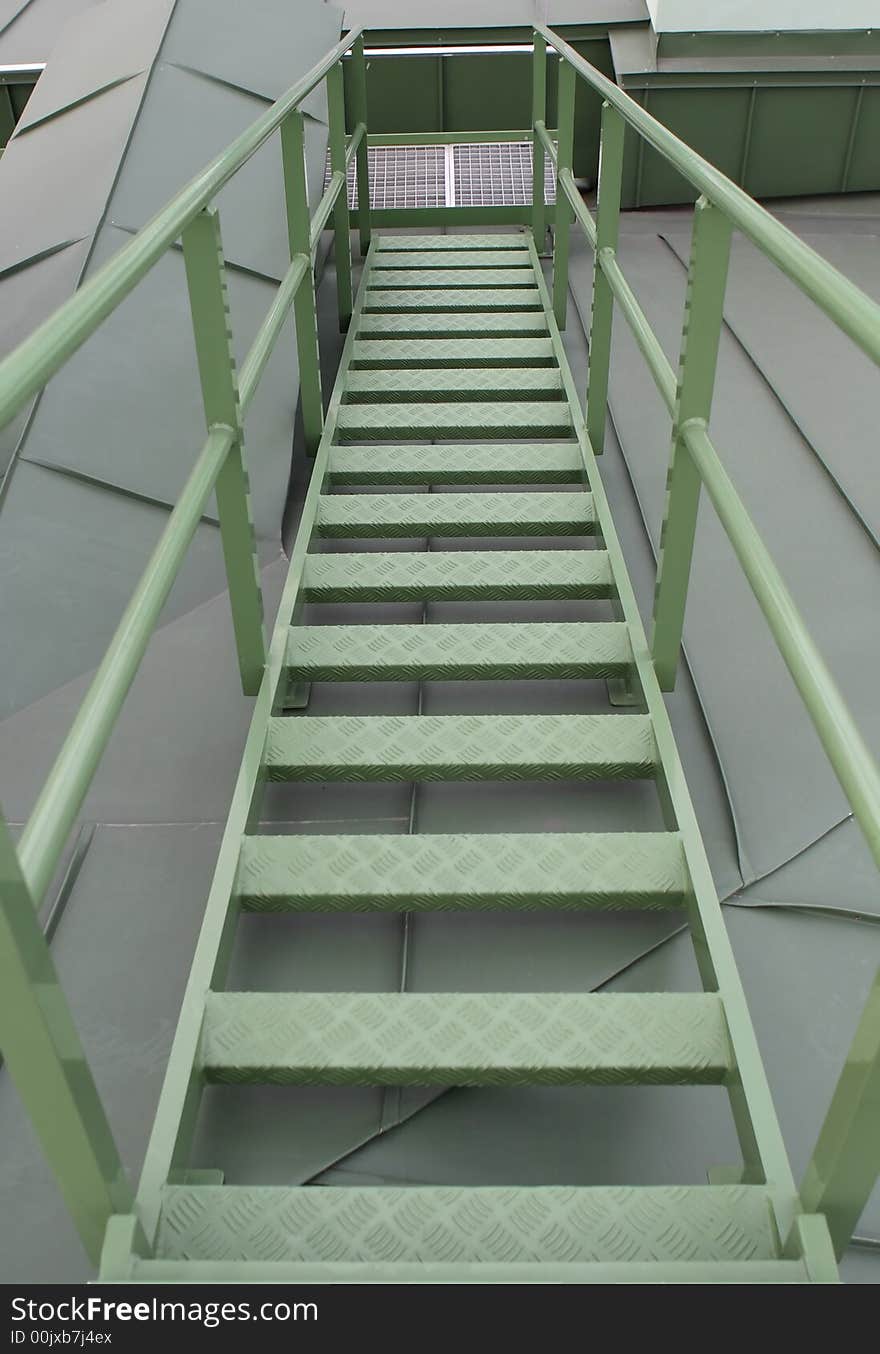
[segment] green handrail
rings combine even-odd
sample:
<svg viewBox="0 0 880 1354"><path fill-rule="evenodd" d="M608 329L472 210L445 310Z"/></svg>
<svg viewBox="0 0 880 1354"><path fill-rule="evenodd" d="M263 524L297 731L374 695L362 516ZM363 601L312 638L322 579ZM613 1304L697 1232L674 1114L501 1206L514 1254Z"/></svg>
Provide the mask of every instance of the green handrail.
<svg viewBox="0 0 880 1354"><path fill-rule="evenodd" d="M621 113L628 124L715 205L721 209L732 224L745 234L875 361L880 363L880 307L840 272L785 227L724 174L689 147L545 25L535 25L535 32L551 47L609 104Z"/></svg>
<svg viewBox="0 0 880 1354"><path fill-rule="evenodd" d="M333 213L338 271L350 277L350 239L346 190L348 164L357 155L362 243L370 241L364 70L355 75L356 128L347 145L341 59L351 48L356 68L364 61L361 29L355 28L204 169L86 283L0 365L0 427L43 387L179 238L182 243L207 428L206 439L85 696L26 825L17 849L0 814L0 1028L3 1054L60 1185L88 1255L97 1260L109 1216L130 1211L133 1195L36 915L164 605L212 492L216 495L243 688L254 695L261 686L266 661L261 594L244 454L243 420L291 307L295 312L306 440L318 441L323 418L312 261L320 234ZM280 131L291 261L238 375L233 355L219 214L211 204L217 193L276 129ZM327 76L333 174L313 216L309 216L300 102ZM350 308L342 295L339 321L344 328Z"/></svg>
<svg viewBox="0 0 880 1354"><path fill-rule="evenodd" d="M610 295L617 301L674 423L654 612L653 657L661 688L672 689L680 649L700 487L705 486L874 858L880 869L880 771L770 554L753 523L708 434L732 227L738 228L880 366L880 306L721 173L678 138L548 28L535 25L534 62L545 63L548 46L603 98L597 219L593 220L565 163L557 166L557 198L564 197L594 251L594 279L588 367L587 428L597 453L602 452L611 343ZM619 213L624 122L697 188L679 371L677 379L617 260L616 219ZM841 1256L880 1170L880 1008L877 977L802 1186L804 1206L826 1215L837 1255ZM567 294L567 243L554 247L554 295ZM533 118L534 145L547 146L543 121ZM533 87L544 88L544 74L536 74Z"/></svg>
<svg viewBox="0 0 880 1354"><path fill-rule="evenodd" d="M36 394L180 237L185 228L217 195L222 188L325 77L353 45L364 30L356 27L170 200L146 225L65 303L0 364L0 427L4 426L32 395Z"/></svg>

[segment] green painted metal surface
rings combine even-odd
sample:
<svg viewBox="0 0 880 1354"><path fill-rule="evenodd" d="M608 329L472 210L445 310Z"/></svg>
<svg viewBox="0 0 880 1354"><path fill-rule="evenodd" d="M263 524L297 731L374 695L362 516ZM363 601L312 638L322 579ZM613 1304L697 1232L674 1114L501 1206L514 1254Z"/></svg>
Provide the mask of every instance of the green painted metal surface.
<svg viewBox="0 0 880 1354"><path fill-rule="evenodd" d="M255 836L244 841L235 892L247 911L363 911L652 909L684 906L688 884L683 851L675 833L496 833L485 835L472 834Z"/></svg>
<svg viewBox="0 0 880 1354"><path fill-rule="evenodd" d="M313 554L306 560L303 588L307 600L322 601L549 600L609 598L615 589L608 557L604 551L531 550L475 552L459 551L449 552L342 554Z"/></svg>
<svg viewBox="0 0 880 1354"><path fill-rule="evenodd" d="M576 443L552 442L547 444L483 443L456 444L445 446L411 444L360 446L348 444L334 449L330 459L329 480L332 485L480 484L577 483L583 479L583 468Z"/></svg>
<svg viewBox="0 0 880 1354"><path fill-rule="evenodd" d="M641 778L654 774L657 756L649 719L635 715L586 715L452 716L316 716L303 720L277 719L270 722L265 753L267 774L272 780L417 781Z"/></svg>
<svg viewBox="0 0 880 1354"><path fill-rule="evenodd" d="M299 625L292 628L286 657L291 680L314 681L419 681L440 680L571 679L619 676L633 664L626 626L619 623L549 622L484 624L480 623L415 625Z"/></svg>
<svg viewBox="0 0 880 1354"><path fill-rule="evenodd" d="M879 309L546 29L538 37L562 57L557 169L560 198L597 246L598 274L609 282L594 331L590 401L604 405L612 294L621 304L675 417L666 542L678 555L669 620L658 601L656 653L648 646L560 334L567 293L567 233L557 231L552 298L531 235L374 238L356 297L351 290L349 213L340 189L352 158L365 176L363 88L347 113L355 134L345 146L342 51L363 49L356 32L269 110L0 367L0 417L11 417L182 234L208 428L207 440L16 850L2 829L1 1042L91 1255L106 1225L103 1278L361 1278L461 1280L556 1277L566 1281L833 1281L834 1262L876 1174L876 1001L869 1004L800 1196L792 1176L658 679L672 683L697 485L705 484L874 852L880 860L880 776L707 435L729 222L744 231L875 360L880 360ZM202 510L217 487L243 681L257 697L138 1194L133 1204L35 915ZM242 1190L178 1184L188 1167L203 1086L213 1081L348 1085L724 1084L743 1157L737 1186L579 1190ZM692 993L225 992L239 911L581 910L683 907L704 991ZM267 837L254 834L266 781L557 781L653 780L665 815L665 833ZM272 639L263 650L240 424L290 306L294 306L315 462ZM614 258L621 118L686 176L708 201L698 212L679 389ZM617 677L626 672L633 713L332 715L284 713L290 682ZM277 129L281 134L292 264L237 380L229 334L218 220L207 208L224 183ZM618 621L303 625L302 602L607 598ZM322 423L312 293L312 237L332 218L344 346L339 375ZM577 75L608 102L604 187L596 226L574 192L570 164ZM328 76L332 180L310 223L303 212L299 102ZM322 537L430 541L429 552L321 553ZM457 492L344 493L336 486L367 484L372 452L378 483L433 486L445 453ZM422 364L413 348L444 341L498 343L498 362L447 351ZM497 538L503 549L436 550L443 537ZM540 351L512 367L499 360L512 341L539 340ZM560 537L563 549L518 549L515 540ZM549 491L538 477L549 464L567 488ZM498 468L510 491L479 492ZM530 267L506 267L525 242ZM383 270L382 256L398 253L404 266ZM370 218L361 213L361 245L368 246ZM523 398L550 385L556 400ZM684 489L674 461L691 467ZM377 1229L391 1250L372 1250Z"/></svg>
<svg viewBox="0 0 880 1354"><path fill-rule="evenodd" d="M555 1261L560 1264L677 1262L682 1263L771 1260L776 1252L765 1192L753 1187L691 1187L680 1188L478 1189L445 1188L320 1190L173 1188L168 1189L158 1252L167 1259L260 1260L362 1264L375 1260L424 1265L493 1262L509 1265ZM238 1214L261 1219L265 1232L254 1222L243 1230L232 1221ZM379 1248L387 1238L391 1255L380 1255Z"/></svg>
<svg viewBox="0 0 880 1354"><path fill-rule="evenodd" d="M210 1081L324 1085L434 1085L495 1086L607 1084L719 1084L733 1071L721 1000L709 994L665 994L333 993L214 993L207 997L200 1053L201 1066Z"/></svg>
<svg viewBox="0 0 880 1354"><path fill-rule="evenodd" d="M591 499L588 494L558 491L544 494L440 493L428 497L422 494L354 495L334 494L321 496L315 527L319 535L338 538L372 537L395 538L458 536L527 536L582 535L592 533L594 525ZM485 436L492 436L499 423L486 420ZM452 423L455 435L459 435L459 425Z"/></svg>

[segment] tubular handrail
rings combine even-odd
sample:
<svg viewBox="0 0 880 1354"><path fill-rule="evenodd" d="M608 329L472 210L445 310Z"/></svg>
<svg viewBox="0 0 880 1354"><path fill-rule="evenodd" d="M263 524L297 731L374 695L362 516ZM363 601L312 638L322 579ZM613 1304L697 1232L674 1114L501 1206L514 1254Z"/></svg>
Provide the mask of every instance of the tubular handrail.
<svg viewBox="0 0 880 1354"><path fill-rule="evenodd" d="M609 104L621 113L626 122L671 164L790 277L874 361L880 363L880 306L833 266L791 232L730 179L691 148L547 27L538 23L534 30Z"/></svg>
<svg viewBox="0 0 880 1354"><path fill-rule="evenodd" d="M0 427L9 421L31 396L35 395L179 238L185 228L313 90L362 35L363 27L355 27L265 112L191 180L160 211L89 280L0 364Z"/></svg>
<svg viewBox="0 0 880 1354"><path fill-rule="evenodd" d="M680 649L700 490L704 485L875 861L880 869L880 769L708 434L732 230L736 226L880 367L880 307L717 169L691 149L544 25L535 25L534 65L543 67L549 46L603 98L598 199L595 221L581 198L569 166L557 164L557 199L561 192L594 251L593 306L590 332L586 423L596 453L601 453L605 426L613 301L618 303L672 420L672 447L654 607L653 660L661 688L672 689ZM700 191L694 218L679 372L675 374L616 258L625 128L628 124ZM803 1208L824 1214L837 1257L841 1258L880 1170L880 1120L877 1089L880 1084L880 977L878 973L800 1189ZM535 71L533 130L536 165L547 144L543 120L545 74ZM567 243L557 239L554 250L554 293L558 298L567 288ZM538 184L533 188L536 220L544 197ZM570 126L573 116L570 99L566 115Z"/></svg>
<svg viewBox="0 0 880 1354"><path fill-rule="evenodd" d="M207 436L49 773L16 848L0 813L0 1018L3 1052L91 1259L97 1262L109 1217L132 1212L133 1195L57 974L37 913L211 493L215 493L243 690L255 696L263 683L267 663L261 591L244 456L243 420L289 312L294 311L306 451L315 451L324 421L312 263L320 235L333 214L341 328L347 325L346 293L351 289L350 222L346 194L348 165L357 157L361 248L369 247L370 219L363 30L355 28L187 185L104 266L0 364L0 427L34 396L173 245L181 240L207 431ZM279 131L290 261L238 375L229 324L226 269L215 195L274 131ZM325 76L328 81L329 133L332 174L313 216L309 215L302 100ZM340 59L351 50L353 58L353 133L346 143L346 100Z"/></svg>
<svg viewBox="0 0 880 1354"><path fill-rule="evenodd" d="M341 193L346 189L346 172L335 171L310 221L309 254L295 252L243 363L237 385L229 358L235 402L227 419L218 419L205 401L210 431L110 642L23 831L18 851L20 873L34 902L38 906L55 871L68 836L202 514L241 435L240 421L251 401L281 329L303 283L311 276L313 251ZM187 233L220 189L285 120L355 44L362 44L362 30L355 28L164 206L131 240L0 365L0 426L9 419L69 358L182 235L187 253ZM366 124L361 120L354 130L345 152L345 168L365 143ZM215 262L222 269L222 253ZM195 321L197 307L191 294Z"/></svg>

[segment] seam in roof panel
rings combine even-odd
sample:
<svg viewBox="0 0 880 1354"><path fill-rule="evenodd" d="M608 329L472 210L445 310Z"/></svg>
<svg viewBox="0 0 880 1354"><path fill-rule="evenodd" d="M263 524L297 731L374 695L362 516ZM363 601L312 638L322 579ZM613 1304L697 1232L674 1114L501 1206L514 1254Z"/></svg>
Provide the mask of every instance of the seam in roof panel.
<svg viewBox="0 0 880 1354"><path fill-rule="evenodd" d="M44 249L35 254L19 260L5 268L0 268L0 282L61 252L87 238L85 235L66 239Z"/></svg>
<svg viewBox="0 0 880 1354"><path fill-rule="evenodd" d="M66 103L62 104L48 112L25 123L26 110L16 127L12 139L21 140L30 132L45 125L64 114L73 111L106 93L144 74L144 68L117 77Z"/></svg>

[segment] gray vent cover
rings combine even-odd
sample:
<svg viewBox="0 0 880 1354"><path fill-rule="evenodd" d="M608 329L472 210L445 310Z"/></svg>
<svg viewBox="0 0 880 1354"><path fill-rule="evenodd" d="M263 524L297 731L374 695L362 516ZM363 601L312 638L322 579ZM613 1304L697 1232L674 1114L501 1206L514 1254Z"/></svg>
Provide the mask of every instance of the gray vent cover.
<svg viewBox="0 0 880 1354"><path fill-rule="evenodd" d="M530 141L516 142L465 143L443 146L378 146L369 148L371 204L375 209L455 206L521 206L530 204L532 199L532 146ZM545 202L555 203L555 178L552 165L545 162ZM357 204L355 167L353 162L348 170L348 195L350 208ZM324 183L330 179L329 159Z"/></svg>

